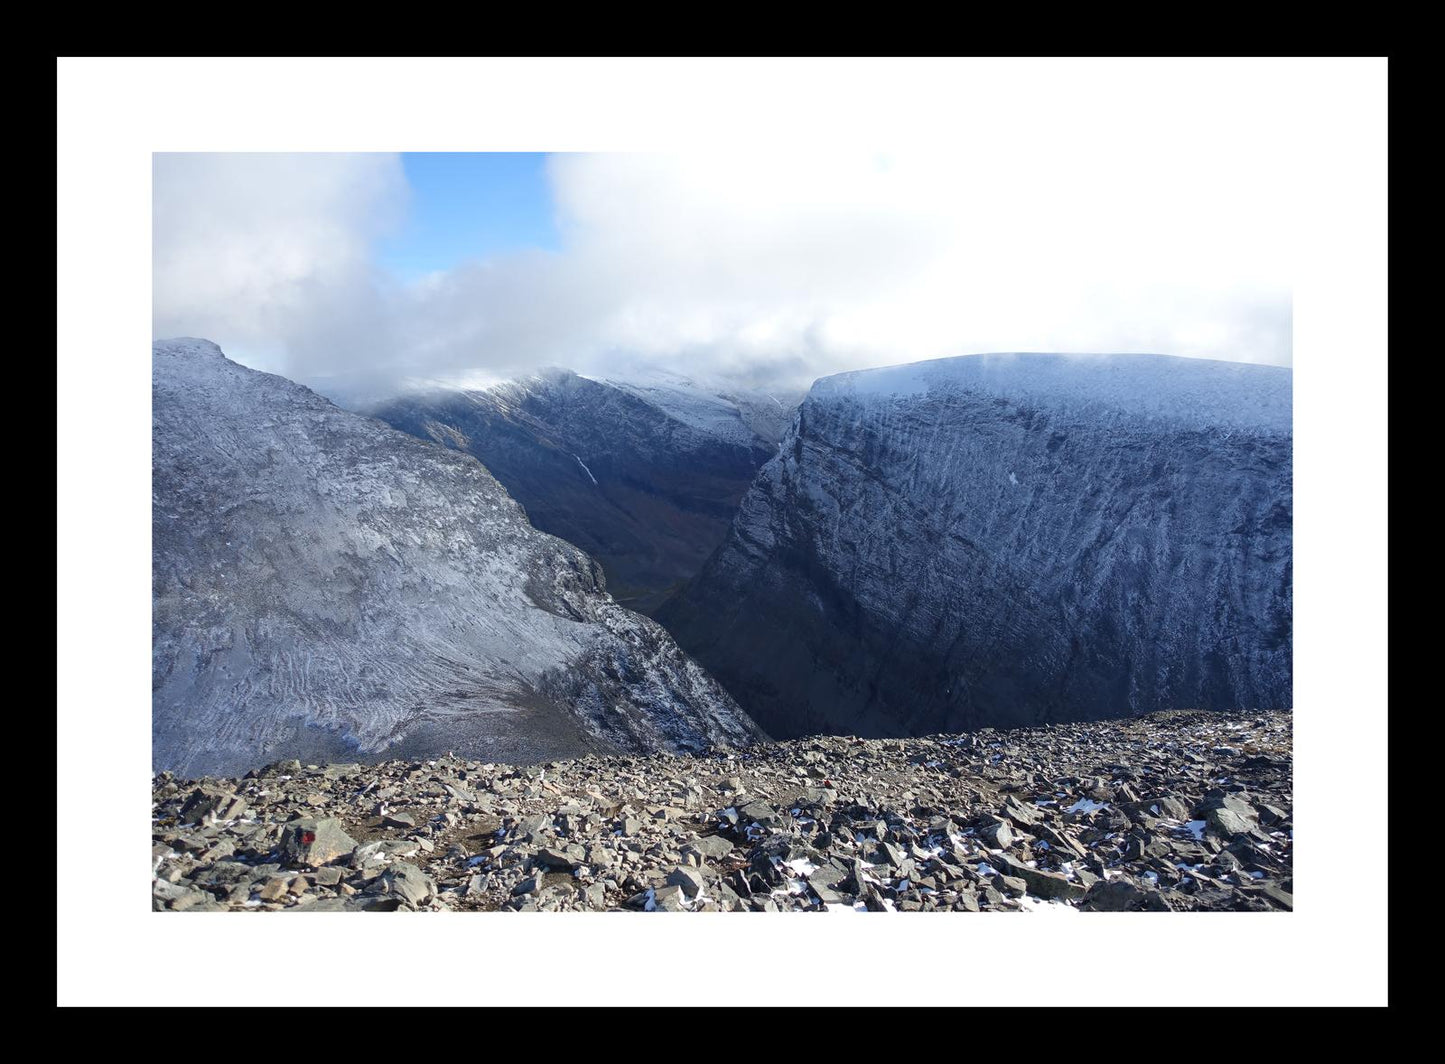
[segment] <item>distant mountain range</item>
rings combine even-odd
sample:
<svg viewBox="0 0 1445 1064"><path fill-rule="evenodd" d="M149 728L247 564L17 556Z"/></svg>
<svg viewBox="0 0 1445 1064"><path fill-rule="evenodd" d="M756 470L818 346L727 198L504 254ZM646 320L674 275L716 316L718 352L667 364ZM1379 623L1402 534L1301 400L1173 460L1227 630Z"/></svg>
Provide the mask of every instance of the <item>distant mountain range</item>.
<svg viewBox="0 0 1445 1064"><path fill-rule="evenodd" d="M481 390L440 389L416 391L367 407L366 411L401 430L477 457L523 507L534 526L581 547L602 564L610 591L620 603L647 614L696 573L721 540L757 470L772 457L802 395L742 391L657 372L626 380L590 379L566 370L553 370Z"/></svg>

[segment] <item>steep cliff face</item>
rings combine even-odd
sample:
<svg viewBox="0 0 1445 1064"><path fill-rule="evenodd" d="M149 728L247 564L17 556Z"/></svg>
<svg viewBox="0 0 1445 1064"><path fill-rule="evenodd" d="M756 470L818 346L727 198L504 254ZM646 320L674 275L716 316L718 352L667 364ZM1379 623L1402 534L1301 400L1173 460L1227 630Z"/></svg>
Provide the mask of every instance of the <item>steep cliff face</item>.
<svg viewBox="0 0 1445 1064"><path fill-rule="evenodd" d="M595 563L583 552L530 526L522 510L474 458L411 438L375 420L346 412L290 381L237 366L206 340L171 340L153 347L153 764L182 773L237 772L283 757L344 759L432 755L450 750L490 760L543 760L595 750L682 751L751 741L759 732L726 694L653 623L615 604Z"/></svg>
<svg viewBox="0 0 1445 1064"><path fill-rule="evenodd" d="M683 378L661 376L629 381L591 380L567 371L552 371L482 391L438 390L398 397L370 410L395 428L476 456L494 474L537 527L581 547L601 563L616 600L647 613L696 572L726 534L730 520L758 469L772 456L797 399L705 388Z"/></svg>
<svg viewBox="0 0 1445 1064"><path fill-rule="evenodd" d="M1291 696L1291 375L1287 369L1156 356L968 356L825 378L815 383L775 458L760 472L725 540L695 581L658 611L658 618L768 732L780 738L818 732L899 735L1115 716L1169 708L1290 707Z"/></svg>

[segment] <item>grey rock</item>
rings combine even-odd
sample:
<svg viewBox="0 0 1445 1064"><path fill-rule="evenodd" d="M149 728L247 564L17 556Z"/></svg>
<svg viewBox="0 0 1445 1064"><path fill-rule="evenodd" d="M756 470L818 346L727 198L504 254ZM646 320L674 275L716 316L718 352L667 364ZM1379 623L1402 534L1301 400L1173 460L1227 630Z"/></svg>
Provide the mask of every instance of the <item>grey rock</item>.
<svg viewBox="0 0 1445 1064"><path fill-rule="evenodd" d="M236 845L231 839L221 839L201 855L200 860L206 863L210 863L232 856L236 851Z"/></svg>
<svg viewBox="0 0 1445 1064"><path fill-rule="evenodd" d="M278 901L285 897L290 891L290 884L295 877L289 874L272 877L260 886L258 893L261 900L266 901Z"/></svg>
<svg viewBox="0 0 1445 1064"><path fill-rule="evenodd" d="M993 848L1000 849L1007 849L1016 840L1006 821L999 819L994 819L978 829L979 836Z"/></svg>
<svg viewBox="0 0 1445 1064"><path fill-rule="evenodd" d="M875 852L881 862L895 868L902 866L905 860L904 854L899 848L888 842L884 842L879 844Z"/></svg>
<svg viewBox="0 0 1445 1064"><path fill-rule="evenodd" d="M1205 815L1205 821L1209 830L1225 838L1231 838L1249 833L1257 825L1254 821L1243 816L1232 809L1223 806L1209 810Z"/></svg>
<svg viewBox="0 0 1445 1064"><path fill-rule="evenodd" d="M285 912L296 912L300 911L315 912L351 912L370 911L370 904L372 899L363 900L355 898L341 897L319 898L305 907L296 906L281 910Z"/></svg>
<svg viewBox="0 0 1445 1064"><path fill-rule="evenodd" d="M1089 887L1080 903L1080 909L1087 911L1121 912L1128 911L1170 911L1159 890L1142 888L1120 877L1097 882Z"/></svg>
<svg viewBox="0 0 1445 1064"><path fill-rule="evenodd" d="M1032 803L1022 802L1011 794L1005 801L1002 811L1003 816L1007 817L1014 825L1025 830L1030 829L1040 824L1041 818L1039 811Z"/></svg>
<svg viewBox="0 0 1445 1064"><path fill-rule="evenodd" d="M519 820L515 830L516 837L525 842L536 842L553 835L553 820L551 816L543 814L526 817Z"/></svg>
<svg viewBox="0 0 1445 1064"><path fill-rule="evenodd" d="M152 880L152 896L154 909L171 909L176 901L186 897L193 893L199 893L189 886L174 884L162 879L157 878Z"/></svg>
<svg viewBox="0 0 1445 1064"><path fill-rule="evenodd" d="M1284 890L1277 884L1266 881L1256 886L1244 888L1247 893L1254 894L1265 898L1277 908L1293 911L1293 901L1292 894Z"/></svg>
<svg viewBox="0 0 1445 1064"><path fill-rule="evenodd" d="M700 869L684 866L677 866L667 874L666 881L668 885L680 888L690 898L695 897L706 890L706 878Z"/></svg>
<svg viewBox="0 0 1445 1064"><path fill-rule="evenodd" d="M534 858L536 862L546 868L564 871L569 871L581 865L586 860L586 851L579 845L569 845L564 848L545 848L538 851Z"/></svg>
<svg viewBox="0 0 1445 1064"><path fill-rule="evenodd" d="M302 819L287 824L282 839L282 851L291 862L316 867L350 856L357 847L357 841L346 833L340 820L333 818L318 819Z"/></svg>
<svg viewBox="0 0 1445 1064"><path fill-rule="evenodd" d="M213 815L216 809L228 801L226 796L196 788L180 809L180 819L187 823L199 823L206 818Z"/></svg>
<svg viewBox="0 0 1445 1064"><path fill-rule="evenodd" d="M856 876L851 866L847 868L833 862L826 862L817 866L806 877L810 886L817 890L824 888L834 888Z"/></svg>
<svg viewBox="0 0 1445 1064"><path fill-rule="evenodd" d="M1174 796L1165 796L1141 803L1147 807L1156 805L1160 816L1181 821L1186 821L1190 819L1190 805L1182 799Z"/></svg>
<svg viewBox="0 0 1445 1064"><path fill-rule="evenodd" d="M732 841L720 835L705 836L692 841L689 846L709 862L714 861L726 856L733 851L734 847Z"/></svg>
<svg viewBox="0 0 1445 1064"><path fill-rule="evenodd" d="M1029 892L1045 899L1070 899L1083 897L1085 888L1059 874L1031 867L1006 852L989 857L990 862L1001 874L1015 877L1024 881Z"/></svg>
<svg viewBox="0 0 1445 1064"><path fill-rule="evenodd" d="M784 822L782 813L769 803L761 800L753 800L741 806L737 807L739 816L744 822L750 821L755 822L766 828L774 828L783 826Z"/></svg>
<svg viewBox="0 0 1445 1064"><path fill-rule="evenodd" d="M1034 830L1035 835L1049 843L1051 847L1064 852L1065 854L1080 858L1087 856L1088 850L1071 836L1054 828L1046 823L1040 823Z"/></svg>
<svg viewBox="0 0 1445 1064"><path fill-rule="evenodd" d="M404 862L396 862L385 871L380 878L384 890L411 908L421 908L436 895L436 885L434 880L415 865Z"/></svg>
<svg viewBox="0 0 1445 1064"><path fill-rule="evenodd" d="M222 908L216 904L214 898L209 894L203 891L191 889L174 899L170 905L170 910L178 912L184 911L201 912L218 911Z"/></svg>
<svg viewBox="0 0 1445 1064"><path fill-rule="evenodd" d="M1145 892L1133 884L1122 879L1100 880L1087 888L1080 905L1081 910L1089 911L1116 912L1139 910L1142 906Z"/></svg>

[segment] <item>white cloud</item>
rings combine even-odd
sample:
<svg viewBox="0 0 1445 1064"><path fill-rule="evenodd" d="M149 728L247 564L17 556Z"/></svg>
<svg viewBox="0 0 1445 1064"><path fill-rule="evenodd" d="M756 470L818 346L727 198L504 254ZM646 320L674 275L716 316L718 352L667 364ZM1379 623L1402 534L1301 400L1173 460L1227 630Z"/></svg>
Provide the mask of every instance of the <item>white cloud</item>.
<svg viewBox="0 0 1445 1064"><path fill-rule="evenodd" d="M273 368L324 366L350 347L360 359L385 354L392 315L384 295L388 282L371 266L371 242L401 219L408 190L399 156L375 154L157 154L153 158L153 328L156 336L201 335Z"/></svg>
<svg viewBox="0 0 1445 1064"><path fill-rule="evenodd" d="M1006 158L967 152L878 154L558 155L548 163L564 250L512 255L439 273L403 289L371 267L370 243L397 214L404 196L400 164L393 156L158 156L156 164L156 333L196 333L303 380L325 374L395 377L517 372L544 363L595 371L625 361L665 361L696 373L805 379L836 370L987 350L1141 351L1278 363L1291 361L1287 182L1257 137L1249 163L1167 132L1084 151L1078 144L1020 141Z"/></svg>

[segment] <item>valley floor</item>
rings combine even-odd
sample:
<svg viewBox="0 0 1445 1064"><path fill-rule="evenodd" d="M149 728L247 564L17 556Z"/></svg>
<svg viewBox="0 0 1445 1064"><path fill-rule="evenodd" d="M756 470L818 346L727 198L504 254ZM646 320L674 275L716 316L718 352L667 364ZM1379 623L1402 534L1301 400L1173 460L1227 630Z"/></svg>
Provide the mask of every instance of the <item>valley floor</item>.
<svg viewBox="0 0 1445 1064"><path fill-rule="evenodd" d="M1287 711L1231 713L1171 712L1126 720L911 739L812 738L696 757L593 757L521 768L446 757L366 766L278 763L240 779L183 781L162 773L153 782L153 908L167 911L616 910L663 911L1049 911L1286 910L1292 908L1292 717Z"/></svg>

